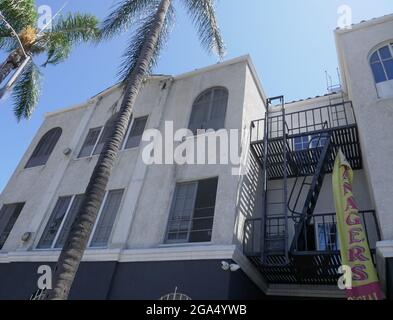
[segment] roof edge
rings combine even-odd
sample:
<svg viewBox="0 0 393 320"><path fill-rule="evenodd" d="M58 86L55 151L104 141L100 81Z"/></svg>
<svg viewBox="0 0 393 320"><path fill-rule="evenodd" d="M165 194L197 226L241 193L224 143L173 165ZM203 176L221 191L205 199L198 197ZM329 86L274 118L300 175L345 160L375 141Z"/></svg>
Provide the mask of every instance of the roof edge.
<svg viewBox="0 0 393 320"><path fill-rule="evenodd" d="M353 24L349 27L345 28L338 28L334 30L335 33L340 35L341 34L349 33L353 31L359 30L365 28L375 25L381 24L386 22L389 21L393 20L393 13L391 14L386 15L379 17L374 18L367 20L363 20L358 23Z"/></svg>

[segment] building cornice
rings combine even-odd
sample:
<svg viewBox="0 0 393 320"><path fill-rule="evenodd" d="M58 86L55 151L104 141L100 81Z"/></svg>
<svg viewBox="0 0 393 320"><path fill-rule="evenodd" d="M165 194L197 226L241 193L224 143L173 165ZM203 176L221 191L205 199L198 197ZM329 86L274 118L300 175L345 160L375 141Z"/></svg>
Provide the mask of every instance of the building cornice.
<svg viewBox="0 0 393 320"><path fill-rule="evenodd" d="M257 72L250 56L251 55L245 55L236 58L212 65L174 76L166 75L153 75L149 77L149 80L156 80L163 81L161 80L171 79L175 81L180 80L198 75L204 73L222 68L239 63L246 63L250 70L259 92L263 101L266 101L266 95L264 91L258 76ZM60 109L52 112L45 113L44 117L46 118L67 112L72 111L90 106L96 104L99 100L121 88L124 83L120 82L106 89L95 95L86 101L82 103L69 107Z"/></svg>
<svg viewBox="0 0 393 320"><path fill-rule="evenodd" d="M232 259L235 249L235 245L198 245L196 246L185 246L163 247L147 249L87 249L82 260L82 261L87 262L109 261L130 262L172 261L195 260ZM31 262L56 262L60 254L60 250L35 250L33 251L18 251L2 254L0 254L0 263Z"/></svg>
<svg viewBox="0 0 393 320"><path fill-rule="evenodd" d="M336 34L343 34L348 33L366 28L380 24L390 21L393 21L393 14L389 14L381 17L375 18L357 23L358 24L352 24L350 27L346 28L337 28L335 31Z"/></svg>

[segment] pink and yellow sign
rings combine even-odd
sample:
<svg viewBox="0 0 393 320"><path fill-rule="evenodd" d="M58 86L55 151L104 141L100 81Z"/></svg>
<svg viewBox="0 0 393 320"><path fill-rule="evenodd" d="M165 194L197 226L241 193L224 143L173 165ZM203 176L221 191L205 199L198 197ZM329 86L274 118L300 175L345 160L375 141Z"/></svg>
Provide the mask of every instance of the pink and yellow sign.
<svg viewBox="0 0 393 320"><path fill-rule="evenodd" d="M376 270L373 263L370 250L359 213L354 197L352 189L353 175L352 169L340 149L335 162L333 177L333 189L337 218L337 227L339 238L342 264L351 268L352 274L352 289L347 289L347 296L349 300L381 300L383 297Z"/></svg>

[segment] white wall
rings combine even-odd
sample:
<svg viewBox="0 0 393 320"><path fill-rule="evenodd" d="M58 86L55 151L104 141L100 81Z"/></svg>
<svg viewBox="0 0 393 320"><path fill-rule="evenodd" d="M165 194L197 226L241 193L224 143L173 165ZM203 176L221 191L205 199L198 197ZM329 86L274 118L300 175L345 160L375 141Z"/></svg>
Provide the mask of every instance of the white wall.
<svg viewBox="0 0 393 320"><path fill-rule="evenodd" d="M378 214L384 240L393 238L393 217L392 213L393 203L392 191L393 171L393 164L390 160L393 156L392 124L393 120L393 91L390 98L379 98L369 62L369 55L381 44L393 40L393 16L391 15L354 26L353 30L336 32L336 39L341 67L350 97L354 104L354 108L357 119L365 169L370 190Z"/></svg>
<svg viewBox="0 0 393 320"><path fill-rule="evenodd" d="M16 250L34 250L41 236L59 196L79 194L84 192L97 160L98 156L77 160L78 155L89 129L104 125L121 103L122 90L116 87L106 91L83 105L48 115L0 198L0 206L7 203L27 202L2 252L10 252ZM149 142L142 142L140 148L121 151L108 185L108 190L125 188L125 196L116 219L108 249L125 248L153 248L163 244L174 188L177 182L201 179L218 176L219 180L212 240L212 245L231 245L233 242L240 178L232 173L232 165L158 165L146 166L141 159L142 148ZM247 65L248 60L243 58L220 66L174 78L153 78L144 87L136 103L134 117L149 115L146 129L154 128L163 131L165 121L173 121L175 130L179 128L187 128L193 102L201 92L211 87L220 86L226 87L229 92L229 99L225 127L229 129L247 129L251 120L261 115L263 110L262 100ZM63 129L63 133L47 164L42 167L24 169L25 164L43 134L57 125ZM242 144L241 152L249 152L248 134L244 133L238 144ZM20 238L26 232L31 232L33 236L28 243L22 244ZM62 152L67 147L72 148L72 154L66 157ZM203 137L196 137L185 140L184 144Z"/></svg>

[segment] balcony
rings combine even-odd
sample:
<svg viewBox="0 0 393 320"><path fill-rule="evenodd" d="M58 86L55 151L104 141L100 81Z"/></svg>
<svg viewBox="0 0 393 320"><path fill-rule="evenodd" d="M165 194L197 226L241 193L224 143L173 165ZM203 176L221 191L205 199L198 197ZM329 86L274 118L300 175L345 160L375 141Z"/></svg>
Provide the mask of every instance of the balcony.
<svg viewBox="0 0 393 320"><path fill-rule="evenodd" d="M284 140L286 140L288 153L287 156L287 175L289 178L301 175L310 175L314 174L316 169L321 150L321 148L309 148L302 150L296 150L295 143L297 138L320 136L331 133L331 138L333 147L333 151L328 161L327 173L331 173L333 169L335 159L338 148L340 147L354 170L362 169L362 164L361 151L356 121L353 109L352 102L347 102L287 113L284 120L280 111L275 112L271 111L267 122L268 130L266 130L266 119L257 120L252 122L250 135L251 149L255 156L263 167L264 143L265 136L269 140L267 156L267 162L269 179L283 179L283 165L284 161L282 152ZM283 135L284 129L285 125L286 139L283 139Z"/></svg>
<svg viewBox="0 0 393 320"><path fill-rule="evenodd" d="M261 234L263 229L262 219L250 219L245 222L243 247L244 253L261 273L267 282L272 284L315 285L336 285L339 277L338 270L341 265L341 260L338 237L336 230L336 213L328 213L326 214L314 214L308 224L307 231L302 236L303 248L292 248L289 257L289 264L284 263L284 256L278 253L269 255L270 260L267 264L262 262L263 251L262 238ZM375 253L376 243L381 240L381 236L376 218L375 211L369 210L359 212L365 230L367 235L368 242L375 261ZM284 217L270 217L266 232L275 235L283 233ZM295 221L290 227L293 238Z"/></svg>

